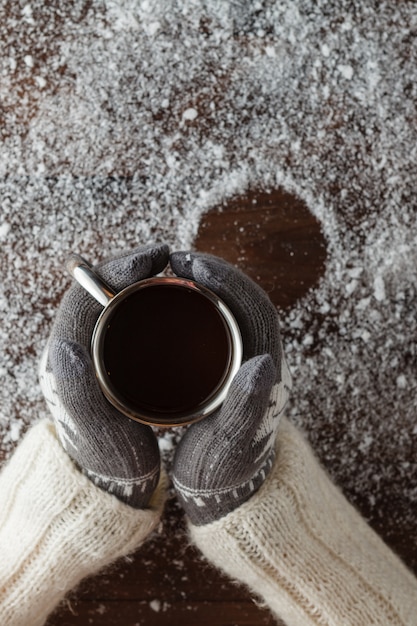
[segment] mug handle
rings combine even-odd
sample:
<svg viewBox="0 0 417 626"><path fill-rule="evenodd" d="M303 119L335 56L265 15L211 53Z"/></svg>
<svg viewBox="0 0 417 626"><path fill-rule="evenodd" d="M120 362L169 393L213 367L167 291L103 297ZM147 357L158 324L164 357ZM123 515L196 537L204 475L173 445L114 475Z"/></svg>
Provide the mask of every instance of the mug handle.
<svg viewBox="0 0 417 626"><path fill-rule="evenodd" d="M75 280L94 298L101 304L105 306L113 299L116 294L99 276L94 270L91 264L78 254L72 254L68 260L66 266L68 270Z"/></svg>

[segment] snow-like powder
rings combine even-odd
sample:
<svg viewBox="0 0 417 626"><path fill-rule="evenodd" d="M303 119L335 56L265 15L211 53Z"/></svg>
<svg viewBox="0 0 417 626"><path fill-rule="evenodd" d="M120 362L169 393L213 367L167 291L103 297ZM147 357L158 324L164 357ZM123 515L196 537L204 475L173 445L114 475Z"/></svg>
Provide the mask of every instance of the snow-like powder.
<svg viewBox="0 0 417 626"><path fill-rule="evenodd" d="M10 454L30 423L47 414L37 381L37 365L61 296L71 281L62 268L69 253L76 250L94 262L115 251L154 241L165 241L174 249L192 248L203 213L250 189L268 190L282 188L304 201L321 226L327 245L326 269L320 283L292 308L281 312L283 338L295 384L288 414L307 434L322 461L353 502L358 502L375 527L409 534L409 543L417 540L416 298L417 238L417 5L412 1L306 0L205 0L108 0L72 3L67 9L59 1L18 3L2 1L0 11L0 313L0 367L1 381L0 438L4 458Z"/></svg>

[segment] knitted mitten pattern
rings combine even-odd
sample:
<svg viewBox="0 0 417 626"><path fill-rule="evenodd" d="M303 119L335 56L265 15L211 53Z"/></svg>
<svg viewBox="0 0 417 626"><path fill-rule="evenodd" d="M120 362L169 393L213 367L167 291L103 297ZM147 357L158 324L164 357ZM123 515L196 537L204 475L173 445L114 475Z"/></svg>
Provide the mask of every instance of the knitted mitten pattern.
<svg viewBox="0 0 417 626"><path fill-rule="evenodd" d="M206 524L225 515L253 495L263 482L270 471L273 463L275 438L280 416L288 399L291 386L291 378L283 355L276 309L264 291L244 274L222 259L209 255L186 252L174 252L170 258L172 269L177 275L195 280L215 292L229 307L236 318L242 334L244 350L244 363L234 379L223 407L218 412L189 428L177 448L173 468L173 482L184 509L194 524Z"/></svg>
<svg viewBox="0 0 417 626"><path fill-rule="evenodd" d="M69 591L75 587L83 578L96 573L121 557L135 552L158 526L164 505L166 490L166 478L164 473L146 509L137 509L127 505L94 485L73 463L58 440L54 424L45 418L29 429L10 460L0 472L0 625L5 626L42 626L51 612Z"/></svg>
<svg viewBox="0 0 417 626"><path fill-rule="evenodd" d="M105 398L98 384L90 355L90 343L94 327L102 308L83 288L75 284L64 296L40 365L40 382L43 393L53 416L61 443L66 451L80 469L99 487L115 495L124 502L135 508L146 506L158 483L160 471L160 460L157 441L151 428L129 419L117 411ZM96 271L114 291L118 291L132 283L149 277L162 271L168 262L169 252L166 245L142 247L112 259L95 267Z"/></svg>
<svg viewBox="0 0 417 626"><path fill-rule="evenodd" d="M331 481L315 457L309 445L300 432L286 419L282 418L278 432L274 466L269 476L252 498L224 517L204 526L190 525L191 539L210 562L235 580L245 584L288 626L417 626L416 600L417 596L417 581L404 565L367 524Z"/></svg>

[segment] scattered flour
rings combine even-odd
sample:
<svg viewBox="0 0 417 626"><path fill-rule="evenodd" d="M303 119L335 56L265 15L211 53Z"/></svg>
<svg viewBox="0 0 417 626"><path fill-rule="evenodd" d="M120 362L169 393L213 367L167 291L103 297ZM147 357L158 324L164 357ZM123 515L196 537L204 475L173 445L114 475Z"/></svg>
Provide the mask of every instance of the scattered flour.
<svg viewBox="0 0 417 626"><path fill-rule="evenodd" d="M150 601L149 605L151 609L155 612L164 612L169 611L170 605L168 602L162 601L158 599L153 599L155 600Z"/></svg>
<svg viewBox="0 0 417 626"><path fill-rule="evenodd" d="M161 610L162 605L160 600L154 599L149 603L150 607L153 611L158 612Z"/></svg>
<svg viewBox="0 0 417 626"><path fill-rule="evenodd" d="M64 5L34 0L30 4L8 3L1 9L0 106L0 337L2 394L0 424L2 455L8 456L26 427L45 413L35 371L59 301L70 282L62 267L71 250L86 254L92 261L139 243L166 241L173 249L192 247L202 213L251 187L266 190L280 186L303 199L320 223L328 245L326 271L318 287L290 310L282 311L283 336L295 384L289 414L307 433L324 463L354 501L365 498L365 510L376 527L384 516L392 518L392 528L408 529L411 543L417 539L416 391L417 143L417 5L411 1L261 0L257 2L209 0L108 0Z"/></svg>
<svg viewBox="0 0 417 626"><path fill-rule="evenodd" d="M0 224L0 240L5 240L10 230L10 225L6 223L2 223L4 224Z"/></svg>

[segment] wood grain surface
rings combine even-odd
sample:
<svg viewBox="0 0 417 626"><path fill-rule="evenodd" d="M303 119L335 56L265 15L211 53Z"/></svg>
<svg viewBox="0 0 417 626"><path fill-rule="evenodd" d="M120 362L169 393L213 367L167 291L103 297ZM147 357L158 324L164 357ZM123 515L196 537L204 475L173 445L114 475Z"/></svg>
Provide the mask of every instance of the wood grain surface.
<svg viewBox="0 0 417 626"><path fill-rule="evenodd" d="M48 626L85 626L98 623L104 626L129 625L164 626L178 624L185 626L271 626L276 623L267 610L259 607L248 591L228 580L201 559L199 553L188 544L182 512L173 495L168 504L160 530L153 539L128 561L121 561L111 570L84 582L71 597L48 621ZM222 206L217 207L203 217L195 244L197 250L218 255L235 264L246 272L266 290L275 304L283 308L291 305L318 281L323 271L326 254L325 243L318 223L300 200L277 188L269 193L252 190Z"/></svg>
<svg viewBox="0 0 417 626"><path fill-rule="evenodd" d="M83 582L48 620L48 626L140 626L163 626L180 624L184 626L273 626L276 622L267 609L263 609L246 589L230 581L201 559L199 553L188 543L183 514L172 492L159 531L132 557L120 561L109 570ZM320 280L325 268L326 244L318 223L301 200L280 189L267 192L253 189L204 215L194 244L196 250L220 256L242 269L264 288L278 309L290 307ZM408 527L399 525L394 531L382 514L379 520L374 520L373 526L403 558L412 563L417 558L416 547L410 545ZM358 505L364 515L368 514L365 500Z"/></svg>
<svg viewBox="0 0 417 626"><path fill-rule="evenodd" d="M112 568L83 582L50 617L46 626L271 626L278 624L267 609L261 607L247 590L226 578L204 561L188 541L183 513L172 491L159 530L136 554L115 564ZM268 190L250 189L203 215L194 244L196 250L221 256L244 271L263 287L279 310L288 309L316 285L325 272L326 244L318 222L300 199L279 188ZM28 134L41 102L33 85L33 79L24 60L26 56L33 56L39 65L49 57L57 57L56 71L49 77L42 97L53 97L60 87L71 91L75 82L67 67L59 62L59 45L72 35L72 24L81 23L92 2L79 2L79 14L66 9L56 0L45 3L60 10L52 12L53 20L41 8L33 12L43 36L36 47L30 32L32 23L21 21L22 3L4 3L4 14L9 16L7 35L16 49L17 68L9 85L3 85L10 97L0 106L0 124L4 140L8 139L6 120L12 117ZM395 496L387 501L378 518L372 520L373 527L409 564L417 563L417 546L410 543L410 529L403 523L388 525L389 509L396 505ZM198 102L201 118L213 99L220 100L223 83L218 82L214 96ZM123 149L121 149L119 171L114 174L122 177L132 173L123 167ZM155 123L165 124L163 116L169 114L165 110L155 114ZM368 517L367 501L357 503L362 514ZM345 222L354 228L359 212ZM131 208L132 214L124 216L130 220L136 213L136 208ZM334 184L334 195L340 195L341 189ZM337 434L337 423L329 427ZM71 28L62 29L71 20ZM172 131L167 121L165 131ZM320 436L326 437L329 433L323 432ZM338 110L340 120L343 112ZM3 460L0 450L0 465Z"/></svg>

